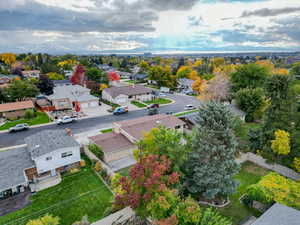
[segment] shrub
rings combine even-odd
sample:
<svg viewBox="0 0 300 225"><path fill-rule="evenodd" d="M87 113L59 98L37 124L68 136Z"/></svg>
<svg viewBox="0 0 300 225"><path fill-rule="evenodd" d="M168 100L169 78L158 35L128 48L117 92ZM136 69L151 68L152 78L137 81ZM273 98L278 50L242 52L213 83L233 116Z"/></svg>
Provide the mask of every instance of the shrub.
<svg viewBox="0 0 300 225"><path fill-rule="evenodd" d="M90 144L88 147L89 150L96 155L99 159L103 160L104 156L104 154L102 150L98 145L94 144Z"/></svg>
<svg viewBox="0 0 300 225"><path fill-rule="evenodd" d="M211 208L207 208L204 212L200 223L199 225L232 225L232 222L228 219L219 214L219 213Z"/></svg>
<svg viewBox="0 0 300 225"><path fill-rule="evenodd" d="M73 174L78 173L80 170L77 168L72 168L71 170L70 168L70 173Z"/></svg>
<svg viewBox="0 0 300 225"><path fill-rule="evenodd" d="M97 162L96 163L94 168L96 172L100 172L102 169L102 165L99 161Z"/></svg>
<svg viewBox="0 0 300 225"><path fill-rule="evenodd" d="M24 114L25 119L31 119L35 117L35 114L33 110L31 109L27 109L25 112L25 116Z"/></svg>
<svg viewBox="0 0 300 225"><path fill-rule="evenodd" d="M297 172L300 172L300 158L299 157L295 157L293 162L293 166Z"/></svg>
<svg viewBox="0 0 300 225"><path fill-rule="evenodd" d="M84 161L83 158L80 162L80 166L83 167L87 166L86 165L85 159Z"/></svg>

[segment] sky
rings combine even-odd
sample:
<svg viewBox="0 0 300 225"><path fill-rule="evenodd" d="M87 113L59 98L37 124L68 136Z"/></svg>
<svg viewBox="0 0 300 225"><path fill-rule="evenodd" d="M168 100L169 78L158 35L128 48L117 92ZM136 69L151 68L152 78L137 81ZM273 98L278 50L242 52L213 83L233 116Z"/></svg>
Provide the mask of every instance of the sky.
<svg viewBox="0 0 300 225"><path fill-rule="evenodd" d="M94 54L104 52L171 52L226 51L300 51L300 0L0 0L0 52L35 52L54 53Z"/></svg>

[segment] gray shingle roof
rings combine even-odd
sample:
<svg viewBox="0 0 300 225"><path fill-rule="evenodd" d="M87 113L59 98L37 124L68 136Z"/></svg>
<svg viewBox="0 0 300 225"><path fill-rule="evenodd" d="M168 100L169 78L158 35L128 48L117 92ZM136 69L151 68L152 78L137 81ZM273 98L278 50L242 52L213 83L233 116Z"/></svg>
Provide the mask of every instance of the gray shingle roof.
<svg viewBox="0 0 300 225"><path fill-rule="evenodd" d="M25 169L34 167L34 163L31 159L26 147L20 147L22 148L18 148L10 150L4 151L0 151L0 192L16 186L24 183L27 182L26 180L24 171Z"/></svg>
<svg viewBox="0 0 300 225"><path fill-rule="evenodd" d="M69 136L64 130L45 130L30 136L24 139L26 144L27 144L28 150L31 155L33 159L61 148L74 147L79 146L79 143L76 142L73 137Z"/></svg>
<svg viewBox="0 0 300 225"><path fill-rule="evenodd" d="M129 85L131 86L113 87L112 87L104 89L110 95L114 98L122 94L125 95L129 96L130 95L138 95L143 94L152 93L153 90L149 88L145 87L142 85Z"/></svg>
<svg viewBox="0 0 300 225"><path fill-rule="evenodd" d="M251 225L299 225L300 223L300 211L297 210L293 208L277 203L276 203L270 208Z"/></svg>

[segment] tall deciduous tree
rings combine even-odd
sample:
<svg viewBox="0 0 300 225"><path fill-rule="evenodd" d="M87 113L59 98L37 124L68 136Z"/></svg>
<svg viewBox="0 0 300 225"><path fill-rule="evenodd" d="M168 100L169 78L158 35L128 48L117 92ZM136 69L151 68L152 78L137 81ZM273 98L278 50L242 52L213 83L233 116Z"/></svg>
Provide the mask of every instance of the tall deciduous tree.
<svg viewBox="0 0 300 225"><path fill-rule="evenodd" d="M192 150L186 163L186 182L185 184L188 191L195 195L202 196L207 199L216 199L221 198L223 199L236 191L237 183L234 179L234 175L239 172L239 167L235 160L235 154L237 145L237 141L234 132L234 116L228 111L227 107L220 103L210 102L200 108L196 126L193 132L192 139Z"/></svg>
<svg viewBox="0 0 300 225"><path fill-rule="evenodd" d="M269 72L267 68L263 66L255 64L245 64L247 65L242 65L238 67L237 67L235 72L231 74L231 78L232 88L233 92L236 92L241 89L246 88L254 88L263 87L267 78L269 74Z"/></svg>
<svg viewBox="0 0 300 225"><path fill-rule="evenodd" d="M49 95L53 94L53 91L54 85L53 81L49 79L46 75L43 75L42 77L41 75L38 83L37 86L42 94Z"/></svg>
<svg viewBox="0 0 300 225"><path fill-rule="evenodd" d="M8 87L4 89L4 94L9 101L21 101L27 98L34 97L36 97L39 92L38 88L32 83L30 81L24 80L14 80Z"/></svg>
<svg viewBox="0 0 300 225"><path fill-rule="evenodd" d="M87 70L86 75L88 79L93 81L99 84L108 84L109 82L108 76L107 73L102 70L92 67Z"/></svg>
<svg viewBox="0 0 300 225"><path fill-rule="evenodd" d="M294 64L293 65L290 72L291 72L292 75L300 75L300 62L298 62Z"/></svg>

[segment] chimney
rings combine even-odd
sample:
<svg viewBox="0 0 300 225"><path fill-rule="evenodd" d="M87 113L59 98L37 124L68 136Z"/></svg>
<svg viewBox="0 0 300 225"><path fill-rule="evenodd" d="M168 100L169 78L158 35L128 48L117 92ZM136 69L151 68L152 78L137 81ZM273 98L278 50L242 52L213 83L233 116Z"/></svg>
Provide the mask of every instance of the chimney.
<svg viewBox="0 0 300 225"><path fill-rule="evenodd" d="M65 129L65 130L68 135L72 137L73 136L72 129L68 128Z"/></svg>

